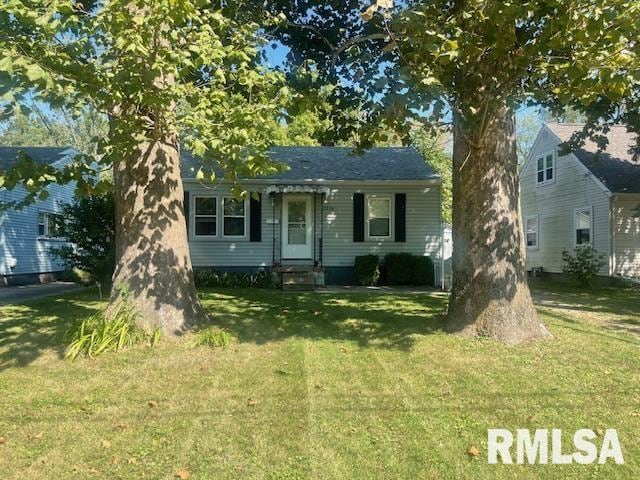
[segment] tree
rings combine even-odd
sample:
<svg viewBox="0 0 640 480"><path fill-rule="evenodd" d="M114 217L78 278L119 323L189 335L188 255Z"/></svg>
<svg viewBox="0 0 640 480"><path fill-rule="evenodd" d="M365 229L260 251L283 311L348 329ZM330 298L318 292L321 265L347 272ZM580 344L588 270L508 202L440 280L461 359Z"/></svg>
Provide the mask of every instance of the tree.
<svg viewBox="0 0 640 480"><path fill-rule="evenodd" d="M23 114L19 111L15 112L11 117L0 125L0 144L6 146L46 146L71 147L84 154L95 155L99 140L105 137L107 130L107 118L93 109L87 108L78 115L73 117L65 112L46 112L41 106L32 103L29 107L32 113L28 115Z"/></svg>
<svg viewBox="0 0 640 480"><path fill-rule="evenodd" d="M369 113L365 127L373 133L360 138L375 140L378 125L392 125L404 136L417 121L439 127L443 123L453 124L453 287L448 309L448 324L451 331L497 338L512 344L550 336L536 315L527 283L524 259L524 246L519 209L514 113L521 105L536 104L557 114L571 108L586 114L587 126L572 145L616 122L622 121L639 131L638 17L640 4L637 0L536 0L512 2L493 0L461 0L407 1L377 0L362 12L358 1L328 1L320 5L305 0L297 2L276 2L276 9L284 8L291 25L278 39L292 48L291 61L312 57L329 82L341 81L344 102L356 97Z"/></svg>
<svg viewBox="0 0 640 480"><path fill-rule="evenodd" d="M449 225L452 221L452 160L451 155L444 151L443 146L447 141L447 135L443 134L438 136L434 136L424 129L420 129L413 133L411 143L421 154L429 165L440 175L442 183L441 209L442 220Z"/></svg>
<svg viewBox="0 0 640 480"><path fill-rule="evenodd" d="M49 183L76 180L79 193L90 193L106 186L100 182L94 187L88 177L96 160L102 168L113 168L116 221L115 269L108 316L118 309L121 291L126 291L142 327L150 329L158 327L167 335L177 335L191 324L207 320L195 290L186 234L180 164L181 144L202 159L202 167L193 175L204 181L213 179L213 164L220 164L238 196L243 193L237 178L272 172L275 168L264 153L270 139L261 126L279 114L282 102L288 95L279 75L259 66L260 30L256 22L235 20L233 7L224 8L199 0L113 0L106 2L67 0L45 0L38 2L15 0L0 5L0 46L4 54L0 62L0 93L10 109L25 108L29 98L76 115L88 106L110 118L106 139L98 145L99 157L79 156L76 162L59 171L26 160L0 177L0 186L12 188L21 183L29 193L26 200L34 200Z"/></svg>
<svg viewBox="0 0 640 480"><path fill-rule="evenodd" d="M53 249L53 252L61 258L69 268L78 268L89 274L100 290L102 297L102 285L109 283L115 267L115 208L113 194L108 192L100 195L92 195L80 197L64 207L59 218L56 218L59 235L73 244Z"/></svg>

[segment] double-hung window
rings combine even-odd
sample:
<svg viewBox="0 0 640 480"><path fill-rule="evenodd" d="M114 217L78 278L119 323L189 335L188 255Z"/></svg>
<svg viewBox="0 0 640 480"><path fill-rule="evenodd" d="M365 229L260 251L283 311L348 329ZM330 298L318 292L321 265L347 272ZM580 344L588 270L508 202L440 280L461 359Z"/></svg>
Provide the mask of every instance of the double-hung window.
<svg viewBox="0 0 640 480"><path fill-rule="evenodd" d="M246 213L246 209L245 200L231 197L224 197L223 202L224 217L223 224L223 233L225 237L245 237Z"/></svg>
<svg viewBox="0 0 640 480"><path fill-rule="evenodd" d="M194 199L194 235L197 237L215 237L217 234L217 198L210 196L196 196Z"/></svg>
<svg viewBox="0 0 640 480"><path fill-rule="evenodd" d="M593 214L592 207L585 207L574 210L574 237L576 246L583 245L588 245L592 243L592 238Z"/></svg>
<svg viewBox="0 0 640 480"><path fill-rule="evenodd" d="M391 198L369 196L367 206L368 214L368 218L367 222L368 228L368 236L374 238L389 238L391 235Z"/></svg>
<svg viewBox="0 0 640 480"><path fill-rule="evenodd" d="M538 249L539 227L539 219L538 215L534 215L526 217L525 223L526 239L526 245L528 249Z"/></svg>
<svg viewBox="0 0 640 480"><path fill-rule="evenodd" d="M555 168L555 157L553 151L537 158L536 163L537 168L536 173L537 177L537 185L543 185L554 182Z"/></svg>
<svg viewBox="0 0 640 480"><path fill-rule="evenodd" d="M62 216L58 214L43 212L38 212L38 236L48 238L61 238L60 228L60 224L62 220Z"/></svg>

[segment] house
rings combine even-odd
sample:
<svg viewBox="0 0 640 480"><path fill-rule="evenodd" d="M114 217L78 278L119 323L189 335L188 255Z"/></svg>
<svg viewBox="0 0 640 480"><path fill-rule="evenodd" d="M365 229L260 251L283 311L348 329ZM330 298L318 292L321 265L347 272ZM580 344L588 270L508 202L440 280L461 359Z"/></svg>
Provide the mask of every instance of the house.
<svg viewBox="0 0 640 480"><path fill-rule="evenodd" d="M354 155L351 148L323 147L275 147L270 152L270 158L286 166L285 170L272 176L243 180L243 186L254 195L243 201L230 196L229 185L223 182L211 184L196 180L199 161L184 153L182 167L189 241L193 268L212 266L227 271L244 271L273 270L302 283L323 282L334 284L351 282L355 256L377 253L381 258L389 252L404 252L431 257L435 264L437 283L441 274L439 266L443 247L440 214L440 178L426 163L416 150L411 148L374 148L361 155Z"/></svg>
<svg viewBox="0 0 640 480"><path fill-rule="evenodd" d="M543 126L520 173L522 219L526 238L526 262L528 270L541 270L559 274L563 269L562 250L572 251L577 245L591 245L599 253L605 255L606 263L598 274L608 276L640 277L640 160L631 153L636 139L624 126L613 126L607 135L608 147L602 153L594 142L588 141L577 151L563 156L560 145L571 138L572 134L583 129L582 125L550 123Z"/></svg>
<svg viewBox="0 0 640 480"><path fill-rule="evenodd" d="M74 183L65 185L52 185L47 188L49 195L46 200L40 200L20 210L8 209L0 211L0 286L5 285L44 282L54 280L58 274L64 270L64 264L49 251L65 242L57 236L52 218L59 213L64 204L71 202L74 192ZM73 159L73 150L66 148L34 147L0 147L0 171L10 168L17 162L21 152L27 155L36 162L50 164L55 167L62 167ZM21 186L11 191L0 187L0 205L22 200L26 193Z"/></svg>

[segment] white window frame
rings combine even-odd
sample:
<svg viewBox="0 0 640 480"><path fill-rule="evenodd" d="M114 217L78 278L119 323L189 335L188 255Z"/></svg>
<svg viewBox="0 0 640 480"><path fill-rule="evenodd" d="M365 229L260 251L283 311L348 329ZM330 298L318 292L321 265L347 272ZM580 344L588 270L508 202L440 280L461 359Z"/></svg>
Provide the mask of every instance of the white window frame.
<svg viewBox="0 0 640 480"><path fill-rule="evenodd" d="M223 196L222 201L220 207L221 211L221 215L222 223L221 221L222 235L224 238L239 239L243 239L247 237L247 233L248 227L247 223L248 217L247 213L249 208L247 199L239 199L233 196ZM225 223L224 221L226 217L233 218L243 218L243 235L226 235L224 232L224 227ZM236 215L225 215L224 210L224 204L227 199L234 200L238 200L243 201L244 208L242 216Z"/></svg>
<svg viewBox="0 0 640 480"><path fill-rule="evenodd" d="M535 157L535 178L537 186L542 186L551 184L555 183L557 175L556 164L556 155L555 151L549 151ZM547 159L548 155L552 157L552 169L553 175L551 179L546 179L548 166L546 164ZM538 175L540 171L538 168L538 162L541 158L543 161L543 181L538 181Z"/></svg>
<svg viewBox="0 0 640 480"><path fill-rule="evenodd" d="M573 231L572 229L573 243L574 247L586 245L593 247L594 243L594 231L593 224L594 226L593 211L593 206L587 206L586 207L576 208L574 209L573 218ZM584 212L589 211L590 224L589 229L590 235L590 239L589 243L583 244L577 244L577 237L576 232L577 230L576 219L578 212Z"/></svg>
<svg viewBox="0 0 640 480"><path fill-rule="evenodd" d="M198 195L191 195L190 216L190 229L192 238L197 239L213 239L218 237L218 232L220 227L219 216L220 203L218 195L196 194ZM196 234L196 220L198 217L207 218L215 218L216 222L216 231L214 235L202 235ZM198 198L211 198L215 199L215 215L197 215L196 210L196 202Z"/></svg>
<svg viewBox="0 0 640 480"><path fill-rule="evenodd" d="M365 219L366 223L367 238L372 240L385 239L392 239L393 233L393 215L394 209L393 200L391 196L371 194L366 196L366 215ZM370 219L371 221L370 212L370 200L384 200L388 201L389 207L389 235L385 236L379 235L370 235Z"/></svg>
<svg viewBox="0 0 640 480"><path fill-rule="evenodd" d="M525 219L525 245L528 250L538 250L539 246L540 228L539 217L539 213L534 215L526 216ZM536 222L535 240L535 245L529 246L527 237L528 235L528 224L529 220L535 220Z"/></svg>
<svg viewBox="0 0 640 480"><path fill-rule="evenodd" d="M39 210L37 213L37 235L39 239L56 240L64 240L64 238L55 236L55 237L50 235L50 227L49 223L50 219L50 216L55 215L62 215L59 213L48 211ZM42 214L44 217L44 233L42 236L40 233L40 217Z"/></svg>

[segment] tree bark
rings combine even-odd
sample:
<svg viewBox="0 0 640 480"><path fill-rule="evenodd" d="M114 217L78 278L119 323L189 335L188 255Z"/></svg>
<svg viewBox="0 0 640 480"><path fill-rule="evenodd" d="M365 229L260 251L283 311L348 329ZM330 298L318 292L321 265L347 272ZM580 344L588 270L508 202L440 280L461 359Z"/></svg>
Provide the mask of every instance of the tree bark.
<svg viewBox="0 0 640 480"><path fill-rule="evenodd" d="M534 307L527 282L524 258L524 240L521 225L515 135L515 122L512 110L505 106L489 107L483 125L467 122L458 114L454 115L453 178L453 283L448 312L448 329L469 336L491 337L511 344L515 344L551 336L539 319Z"/></svg>
<svg viewBox="0 0 640 480"><path fill-rule="evenodd" d="M206 321L207 317L199 301L196 291L189 251L183 204L183 187L180 173L179 142L176 134L138 145L114 164L115 201L116 205L116 267L113 277L113 286L107 315L112 315L121 301L124 292L136 314L136 322L146 330L161 329L164 335L171 336L179 335L191 326Z"/></svg>

